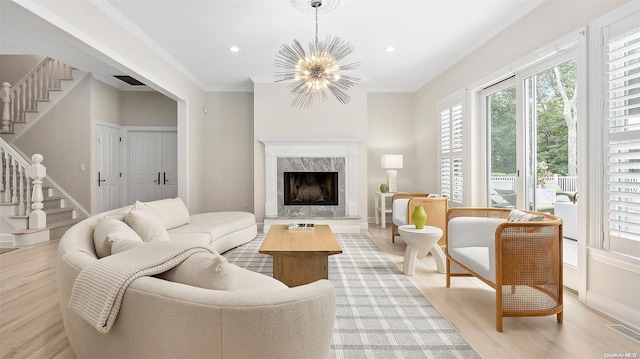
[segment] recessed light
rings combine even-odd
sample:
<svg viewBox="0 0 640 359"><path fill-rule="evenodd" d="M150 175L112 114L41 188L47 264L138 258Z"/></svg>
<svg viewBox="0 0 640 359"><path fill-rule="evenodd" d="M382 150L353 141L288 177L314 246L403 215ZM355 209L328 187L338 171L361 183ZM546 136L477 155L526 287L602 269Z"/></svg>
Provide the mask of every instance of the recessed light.
<svg viewBox="0 0 640 359"><path fill-rule="evenodd" d="M230 52L236 53L240 51L240 49L236 46L231 46L229 49Z"/></svg>
<svg viewBox="0 0 640 359"><path fill-rule="evenodd" d="M392 46L388 46L390 47L386 47L384 50L384 51L389 52L394 52L395 50L396 49Z"/></svg>

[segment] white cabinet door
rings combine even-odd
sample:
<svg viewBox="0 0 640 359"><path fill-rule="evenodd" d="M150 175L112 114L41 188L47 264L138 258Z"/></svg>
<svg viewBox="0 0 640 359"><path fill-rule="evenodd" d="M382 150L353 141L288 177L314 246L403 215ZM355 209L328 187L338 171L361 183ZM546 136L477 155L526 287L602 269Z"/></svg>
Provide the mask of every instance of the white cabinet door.
<svg viewBox="0 0 640 359"><path fill-rule="evenodd" d="M132 203L138 200L142 202L175 197L177 196L177 132L151 131L130 131L129 136L129 202Z"/></svg>
<svg viewBox="0 0 640 359"><path fill-rule="evenodd" d="M120 207L120 152L119 148L120 144L120 130L119 128L96 124L95 129L95 143L96 155L95 168L97 172L96 185L96 205L94 209L95 213L99 213Z"/></svg>

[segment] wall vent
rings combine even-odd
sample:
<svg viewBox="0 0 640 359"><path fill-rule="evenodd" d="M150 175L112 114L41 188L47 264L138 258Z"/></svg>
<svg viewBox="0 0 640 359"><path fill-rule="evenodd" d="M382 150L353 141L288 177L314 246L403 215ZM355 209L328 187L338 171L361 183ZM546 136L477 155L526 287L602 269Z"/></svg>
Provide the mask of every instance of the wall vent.
<svg viewBox="0 0 640 359"><path fill-rule="evenodd" d="M145 84L137 80L130 76L126 75L115 75L112 77L114 77L130 85L135 86L146 86Z"/></svg>
<svg viewBox="0 0 640 359"><path fill-rule="evenodd" d="M636 341L640 343L640 333L637 332L625 326L621 325L607 325L607 326Z"/></svg>

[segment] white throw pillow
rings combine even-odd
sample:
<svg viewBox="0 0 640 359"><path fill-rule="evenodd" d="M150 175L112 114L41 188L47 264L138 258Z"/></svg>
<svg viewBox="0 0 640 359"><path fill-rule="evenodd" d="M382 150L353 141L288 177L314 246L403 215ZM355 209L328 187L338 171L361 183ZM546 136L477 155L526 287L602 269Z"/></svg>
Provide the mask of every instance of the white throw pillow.
<svg viewBox="0 0 640 359"><path fill-rule="evenodd" d="M129 225L145 242L156 241L168 241L169 239L168 232L159 218L144 204L142 202L136 201L127 215L124 222Z"/></svg>
<svg viewBox="0 0 640 359"><path fill-rule="evenodd" d="M512 209L510 213L507 221L510 222L520 222L539 221L544 219L544 215L536 215L523 212L517 209Z"/></svg>
<svg viewBox="0 0 640 359"><path fill-rule="evenodd" d="M186 206L181 198L177 197L178 198L173 198L147 202L144 204L155 213L162 222L166 229L170 229L190 223L190 215Z"/></svg>
<svg viewBox="0 0 640 359"><path fill-rule="evenodd" d="M216 290L235 290L236 287L232 278L233 271L229 269L230 265L224 256L215 253L206 253L200 252L192 255L179 264L175 267L163 273L157 275L157 277L166 280L202 288Z"/></svg>
<svg viewBox="0 0 640 359"><path fill-rule="evenodd" d="M99 259L110 255L113 242L117 240L127 240L142 243L142 240L138 234L124 222L115 218L107 217L102 217L97 223L93 235L95 250Z"/></svg>

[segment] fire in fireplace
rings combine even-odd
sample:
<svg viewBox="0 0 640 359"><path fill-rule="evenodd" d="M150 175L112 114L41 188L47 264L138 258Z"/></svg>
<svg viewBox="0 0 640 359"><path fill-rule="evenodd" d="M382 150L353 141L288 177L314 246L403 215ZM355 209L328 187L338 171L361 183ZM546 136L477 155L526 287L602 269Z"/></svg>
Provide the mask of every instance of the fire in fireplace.
<svg viewBox="0 0 640 359"><path fill-rule="evenodd" d="M338 172L284 172L284 205L307 205L338 206Z"/></svg>

